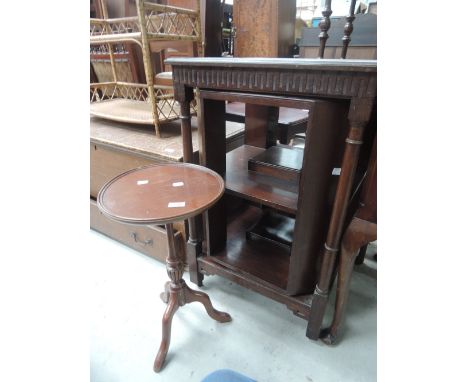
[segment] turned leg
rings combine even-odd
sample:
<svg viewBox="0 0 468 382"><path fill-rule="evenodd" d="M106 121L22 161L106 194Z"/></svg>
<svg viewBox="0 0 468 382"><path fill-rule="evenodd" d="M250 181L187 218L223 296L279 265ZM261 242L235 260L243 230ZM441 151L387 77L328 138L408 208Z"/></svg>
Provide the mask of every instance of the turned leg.
<svg viewBox="0 0 468 382"><path fill-rule="evenodd" d="M227 313L219 311L214 308L208 295L202 292L193 290L186 285L184 289L185 295L185 302L188 303L194 302L198 302L202 303L205 308L208 315L215 320L222 323L231 321L232 320L231 316Z"/></svg>
<svg viewBox="0 0 468 382"><path fill-rule="evenodd" d="M368 245L366 244L359 249L359 253L356 258L355 263L356 265L360 265L364 263L364 261L367 250Z"/></svg>
<svg viewBox="0 0 468 382"><path fill-rule="evenodd" d="M165 299L169 298L169 302L162 320L162 338L160 347L153 366L154 371L157 372L161 369L168 351L170 343L172 318L180 305L182 305L179 296L182 289L185 284L182 278L184 269L183 263L178 256L176 252L174 238L174 231L172 223L166 224L166 228L168 243L168 255L166 259L166 267L167 273L171 281L165 283L165 291L161 295L162 300L166 302Z"/></svg>
<svg viewBox="0 0 468 382"><path fill-rule="evenodd" d="M373 105L373 99L360 99L356 98L351 100L348 118L350 124L342 161L341 172L338 184L327 235L322 254L322 261L319 275L312 300L306 333L307 337L315 340L320 337L322 320L324 316L329 294L329 288L337 255L339 251L341 236L348 206L348 203L358 162L359 152L364 129L370 118Z"/></svg>
<svg viewBox="0 0 468 382"><path fill-rule="evenodd" d="M172 319L179 306L178 302L177 293L171 293L169 303L163 316L162 323L162 338L159 350L155 360L153 368L155 372L159 372L163 364L167 354L170 343L171 333L171 329Z"/></svg>
<svg viewBox="0 0 468 382"><path fill-rule="evenodd" d="M202 241L200 229L201 225L200 217L195 217L188 219L189 228L187 246L187 260L189 268L189 272L190 280L199 286L202 286L203 276L198 270L197 257L201 254L202 248ZM192 131L190 109L190 103L193 98L193 91L183 91L183 99L179 99L180 107L181 131L183 146L183 154L184 162L189 163L194 163L192 137Z"/></svg>
<svg viewBox="0 0 468 382"><path fill-rule="evenodd" d="M155 127L156 136L159 138L161 137L160 131L159 120L158 101L154 87L154 75L152 63L151 58L151 52L150 45L146 28L141 28L141 44L144 67L145 74L147 87L147 92L149 100L151 105L152 111L153 123ZM136 2L137 8L137 15L139 20L141 24L146 23L145 9L142 1L140 2Z"/></svg>
<svg viewBox="0 0 468 382"><path fill-rule="evenodd" d="M349 289L351 277L357 254L360 248L376 238L376 224L363 220L357 218L353 218L342 240L341 251L339 259L337 287L336 293L335 310L333 320L330 328L323 329L320 335L322 341L330 345L336 343L343 321L349 294Z"/></svg>
<svg viewBox="0 0 468 382"><path fill-rule="evenodd" d="M189 275L190 281L197 285L199 287L203 285L203 274L199 272L198 267L198 263L197 259L202 252L202 243L200 235L201 220L199 216L195 218L189 218L189 237L186 248L187 259L189 270Z"/></svg>

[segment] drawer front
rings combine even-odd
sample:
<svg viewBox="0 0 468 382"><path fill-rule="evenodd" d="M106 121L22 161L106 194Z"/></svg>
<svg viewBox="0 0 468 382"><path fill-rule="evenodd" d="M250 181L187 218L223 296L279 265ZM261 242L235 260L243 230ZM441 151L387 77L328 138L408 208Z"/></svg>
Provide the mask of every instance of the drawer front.
<svg viewBox="0 0 468 382"><path fill-rule="evenodd" d="M123 172L142 166L158 162L142 156L108 148L107 147L91 143L90 152L90 193L91 197L96 198L100 189L105 183Z"/></svg>
<svg viewBox="0 0 468 382"><path fill-rule="evenodd" d="M114 221L103 215L98 209L95 201L90 198L90 222L91 228L112 238L134 249L160 261L164 263L168 252L167 238L165 229L155 226L141 226L125 224ZM175 237L175 243L177 252L184 262L186 258L185 245L185 241L181 232L176 232ZM177 229L179 225L174 226Z"/></svg>

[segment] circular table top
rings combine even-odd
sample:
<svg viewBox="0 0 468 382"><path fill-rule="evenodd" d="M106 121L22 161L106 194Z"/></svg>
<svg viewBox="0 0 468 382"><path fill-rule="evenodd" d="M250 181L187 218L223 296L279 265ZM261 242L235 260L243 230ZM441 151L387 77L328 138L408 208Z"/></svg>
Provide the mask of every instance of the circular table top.
<svg viewBox="0 0 468 382"><path fill-rule="evenodd" d="M127 223L140 224L163 224L185 219L199 214L215 204L221 197L224 191L224 181L216 172L201 166L183 163L184 164L159 164L133 169L118 176L106 183L98 193L97 202L98 208L107 216L115 220Z"/></svg>

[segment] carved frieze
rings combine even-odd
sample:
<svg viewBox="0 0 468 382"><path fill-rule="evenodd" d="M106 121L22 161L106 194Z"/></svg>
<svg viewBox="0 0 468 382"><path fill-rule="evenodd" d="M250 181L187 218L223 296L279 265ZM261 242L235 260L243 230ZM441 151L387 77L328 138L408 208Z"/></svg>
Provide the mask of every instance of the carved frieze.
<svg viewBox="0 0 468 382"><path fill-rule="evenodd" d="M247 69L240 67L228 67L230 68L206 66L179 66L173 66L173 79L176 90L185 86L215 89L223 89L235 91L249 91L267 93L288 93L297 95L352 98L356 97L361 98L376 97L376 72L354 71L350 72L338 70L297 70L276 68L258 69Z"/></svg>

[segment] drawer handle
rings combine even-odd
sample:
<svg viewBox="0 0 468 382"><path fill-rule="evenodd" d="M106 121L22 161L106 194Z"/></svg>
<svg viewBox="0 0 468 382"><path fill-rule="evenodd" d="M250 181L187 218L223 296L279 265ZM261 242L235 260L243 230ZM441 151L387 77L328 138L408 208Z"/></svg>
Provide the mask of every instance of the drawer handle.
<svg viewBox="0 0 468 382"><path fill-rule="evenodd" d="M139 240L136 232L132 232L131 235L135 242L136 243L144 245L142 246L151 245L152 247L153 243L153 240L151 239L143 240Z"/></svg>

